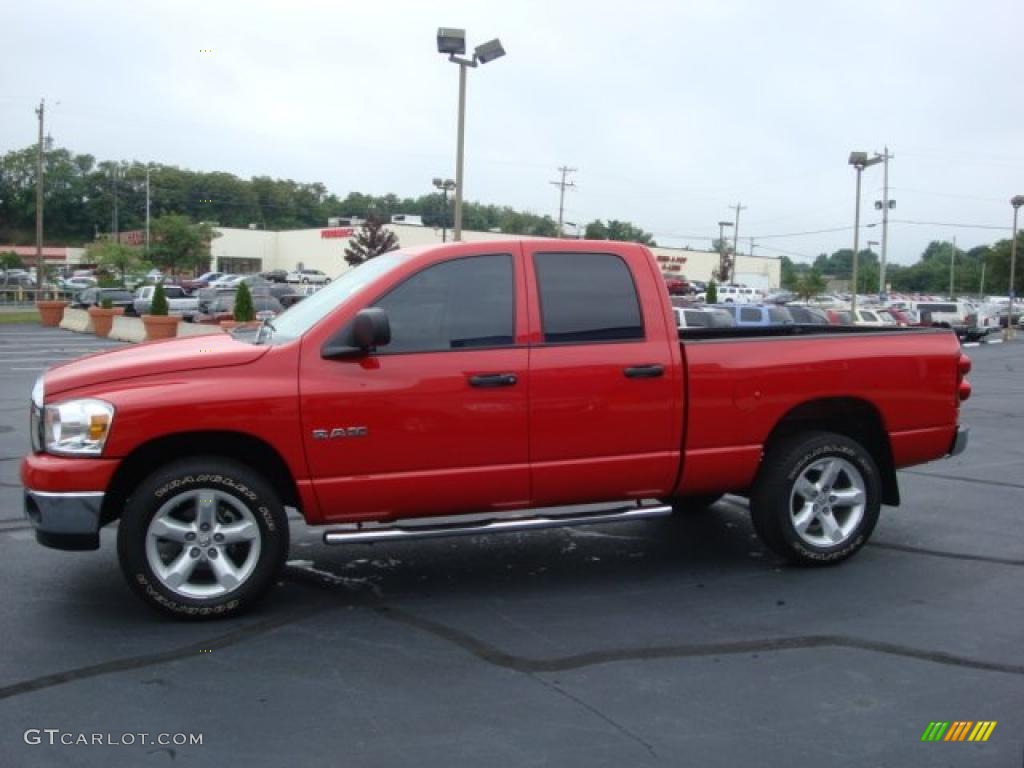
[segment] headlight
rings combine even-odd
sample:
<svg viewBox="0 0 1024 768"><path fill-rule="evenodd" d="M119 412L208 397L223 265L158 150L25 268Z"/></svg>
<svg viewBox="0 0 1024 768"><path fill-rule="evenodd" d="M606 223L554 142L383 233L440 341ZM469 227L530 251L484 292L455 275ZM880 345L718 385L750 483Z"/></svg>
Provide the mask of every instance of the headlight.
<svg viewBox="0 0 1024 768"><path fill-rule="evenodd" d="M114 414L114 407L105 401L94 399L78 399L48 405L44 407L43 444L46 451L53 454L77 456L85 455L94 456L101 454L109 433Z"/></svg>

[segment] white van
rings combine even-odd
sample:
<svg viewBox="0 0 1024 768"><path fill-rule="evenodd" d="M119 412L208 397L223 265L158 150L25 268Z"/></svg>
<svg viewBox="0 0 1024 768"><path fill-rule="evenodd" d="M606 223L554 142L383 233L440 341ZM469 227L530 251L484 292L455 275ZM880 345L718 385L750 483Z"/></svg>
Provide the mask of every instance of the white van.
<svg viewBox="0 0 1024 768"><path fill-rule="evenodd" d="M717 303L730 303L743 304L756 303L758 300L757 292L752 288L734 285L722 285L717 287Z"/></svg>

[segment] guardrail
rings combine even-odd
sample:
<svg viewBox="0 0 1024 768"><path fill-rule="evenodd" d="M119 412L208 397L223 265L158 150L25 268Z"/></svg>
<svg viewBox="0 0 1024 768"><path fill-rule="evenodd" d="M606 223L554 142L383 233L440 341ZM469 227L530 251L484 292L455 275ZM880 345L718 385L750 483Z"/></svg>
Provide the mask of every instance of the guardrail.
<svg viewBox="0 0 1024 768"><path fill-rule="evenodd" d="M5 285L0 282L0 306L19 307L32 307L39 300L70 300L74 292L57 288L27 288L15 285Z"/></svg>

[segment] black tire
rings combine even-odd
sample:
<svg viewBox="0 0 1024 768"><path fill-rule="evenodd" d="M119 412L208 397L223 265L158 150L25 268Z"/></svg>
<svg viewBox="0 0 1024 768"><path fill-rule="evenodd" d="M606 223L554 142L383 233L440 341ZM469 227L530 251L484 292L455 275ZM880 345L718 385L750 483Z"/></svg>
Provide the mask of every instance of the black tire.
<svg viewBox="0 0 1024 768"><path fill-rule="evenodd" d="M663 500L663 503L672 506L674 515L695 515L705 513L725 495L721 493L716 493L679 497L675 497Z"/></svg>
<svg viewBox="0 0 1024 768"><path fill-rule="evenodd" d="M233 460L210 456L181 459L153 472L132 492L119 525L117 544L120 566L130 586L147 604L167 614L190 619L202 619L232 616L247 610L266 594L284 565L289 549L289 526L284 507L271 486L254 471ZM156 557L165 567L178 560L195 560L178 590L167 584L155 570L150 557ZM158 512L182 530L190 526L195 530L182 536L181 542L150 537L150 526ZM199 534L199 503L193 498L198 490L213 490L207 512L215 519L214 526ZM217 569L233 568L227 576L217 576ZM202 591L223 590L218 594L188 594ZM195 519L189 524L190 506ZM216 533L223 524L224 528L225 534Z"/></svg>
<svg viewBox="0 0 1024 768"><path fill-rule="evenodd" d="M825 432L806 432L781 441L770 447L763 461L750 498L753 525L763 543L774 552L794 564L819 566L837 563L850 557L867 542L877 522L880 508L880 475L875 461L862 445L847 436ZM827 478L816 468L822 466L840 467L837 477L831 482L821 483ZM858 513L856 504L848 500L858 487L864 502ZM821 463L828 459L839 460L829 466ZM803 534L798 528L797 518L802 518ZM838 493L847 497L839 501ZM819 482L810 481L817 475Z"/></svg>

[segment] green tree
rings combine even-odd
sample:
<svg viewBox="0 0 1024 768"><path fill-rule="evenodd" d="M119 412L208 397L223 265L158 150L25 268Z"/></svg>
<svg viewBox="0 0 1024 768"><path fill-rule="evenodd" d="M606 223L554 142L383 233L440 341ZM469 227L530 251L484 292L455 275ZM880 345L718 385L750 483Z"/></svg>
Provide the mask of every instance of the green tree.
<svg viewBox="0 0 1024 768"><path fill-rule="evenodd" d="M23 268L23 263L21 257L13 251L8 251L4 252L0 252L0 269L6 270Z"/></svg>
<svg viewBox="0 0 1024 768"><path fill-rule="evenodd" d="M233 314L234 319L239 322L252 322L255 318L255 310L251 293L247 284L243 281L239 285L236 293Z"/></svg>
<svg viewBox="0 0 1024 768"><path fill-rule="evenodd" d="M215 235L209 223L192 224L185 215L164 215L152 221L152 259L156 264L172 273L193 270L208 265L210 258L210 244Z"/></svg>
<svg viewBox="0 0 1024 768"><path fill-rule="evenodd" d="M711 280L707 285L705 293L705 303L710 304L714 304L718 302L717 291L717 287L715 281Z"/></svg>
<svg viewBox="0 0 1024 768"><path fill-rule="evenodd" d="M356 266L367 260L398 248L399 244L398 238L394 232L383 227L382 222L376 215L371 215L345 249L345 261L352 266Z"/></svg>
<svg viewBox="0 0 1024 768"><path fill-rule="evenodd" d="M88 261L119 273L121 287L125 286L127 273L143 268L145 264L138 249L108 240L102 240L90 244L86 249L86 256Z"/></svg>
<svg viewBox="0 0 1024 768"><path fill-rule="evenodd" d="M826 287L826 282L822 275L817 268L813 268L798 279L794 287L795 292L802 298L809 300L819 295L825 291Z"/></svg>
<svg viewBox="0 0 1024 768"><path fill-rule="evenodd" d="M595 220L587 225L584 236L588 239L621 241L630 242L637 242L653 247L657 245L651 234L628 222L611 220L606 224L601 220Z"/></svg>
<svg viewBox="0 0 1024 768"><path fill-rule="evenodd" d="M152 300L149 314L153 315L164 316L168 315L169 311L169 306L164 288L162 283L158 282L155 287Z"/></svg>

